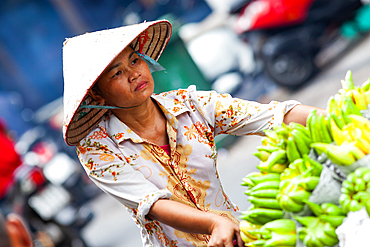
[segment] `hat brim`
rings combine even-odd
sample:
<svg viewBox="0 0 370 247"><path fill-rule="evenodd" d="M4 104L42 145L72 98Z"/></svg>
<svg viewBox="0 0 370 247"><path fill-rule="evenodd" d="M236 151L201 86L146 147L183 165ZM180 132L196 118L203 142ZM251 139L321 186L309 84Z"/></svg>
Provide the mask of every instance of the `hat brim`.
<svg viewBox="0 0 370 247"><path fill-rule="evenodd" d="M139 39L140 34L146 31L149 39L142 48L142 52L157 61L166 47L171 36L172 28L171 24L166 20L159 20L161 21L146 22L139 24L94 32L85 34L68 39L64 42L63 51L64 100L64 113L63 134L66 143L71 146L77 145L91 130L100 120L102 116L106 113L107 109L85 108L80 108L81 105L99 105L100 103L89 96L89 91L108 65L129 45L137 52L139 49Z"/></svg>

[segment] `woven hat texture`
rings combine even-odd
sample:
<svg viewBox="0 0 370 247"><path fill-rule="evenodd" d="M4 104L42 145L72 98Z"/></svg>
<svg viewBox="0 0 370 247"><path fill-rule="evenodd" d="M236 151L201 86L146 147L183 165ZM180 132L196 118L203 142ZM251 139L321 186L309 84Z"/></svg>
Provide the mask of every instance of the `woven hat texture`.
<svg viewBox="0 0 370 247"><path fill-rule="evenodd" d="M106 113L107 109L79 108L82 105L99 105L100 103L96 101L88 95L89 91L105 69L116 57L125 48L129 45L137 52L139 49L140 34L146 32L148 39L142 47L142 52L157 61L165 48L171 36L172 26L168 21L164 20L148 22L138 24L88 33L71 38L66 39L63 45L63 66L64 88L63 102L64 106L63 134L66 143L72 146L78 144L100 120L102 116Z"/></svg>

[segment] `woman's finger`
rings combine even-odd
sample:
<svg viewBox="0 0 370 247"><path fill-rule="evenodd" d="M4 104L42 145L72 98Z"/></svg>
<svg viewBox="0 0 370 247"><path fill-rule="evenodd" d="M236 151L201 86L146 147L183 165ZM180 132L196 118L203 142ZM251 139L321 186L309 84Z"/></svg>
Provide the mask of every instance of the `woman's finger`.
<svg viewBox="0 0 370 247"><path fill-rule="evenodd" d="M244 247L245 245L242 239L241 238L240 234L238 231L235 235L236 237L236 241L237 243L233 246Z"/></svg>

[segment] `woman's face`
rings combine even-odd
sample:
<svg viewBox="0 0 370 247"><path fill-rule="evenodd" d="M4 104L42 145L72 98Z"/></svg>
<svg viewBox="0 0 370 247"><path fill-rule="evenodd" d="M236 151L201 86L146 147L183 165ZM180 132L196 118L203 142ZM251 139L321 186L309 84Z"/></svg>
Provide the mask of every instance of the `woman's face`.
<svg viewBox="0 0 370 247"><path fill-rule="evenodd" d="M122 107L139 106L149 99L154 90L154 82L148 66L144 60L142 60L132 48L128 46L115 58L102 74L97 83L98 92L92 92L94 98L98 100L100 97L105 100L106 105L117 106Z"/></svg>

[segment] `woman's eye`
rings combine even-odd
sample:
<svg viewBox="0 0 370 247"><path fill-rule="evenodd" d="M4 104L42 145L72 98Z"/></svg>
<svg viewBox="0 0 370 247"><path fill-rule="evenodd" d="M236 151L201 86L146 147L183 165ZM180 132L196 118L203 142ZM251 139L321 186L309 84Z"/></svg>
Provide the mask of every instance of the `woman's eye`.
<svg viewBox="0 0 370 247"><path fill-rule="evenodd" d="M120 70L116 72L113 76L114 77L119 75L123 72Z"/></svg>
<svg viewBox="0 0 370 247"><path fill-rule="evenodd" d="M136 58L132 61L132 65L136 64L138 62L138 58Z"/></svg>

